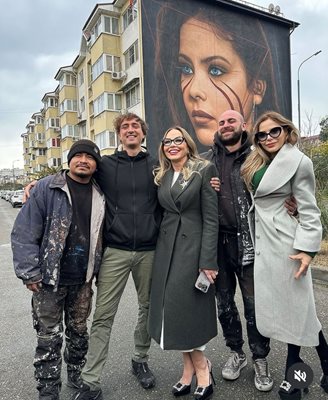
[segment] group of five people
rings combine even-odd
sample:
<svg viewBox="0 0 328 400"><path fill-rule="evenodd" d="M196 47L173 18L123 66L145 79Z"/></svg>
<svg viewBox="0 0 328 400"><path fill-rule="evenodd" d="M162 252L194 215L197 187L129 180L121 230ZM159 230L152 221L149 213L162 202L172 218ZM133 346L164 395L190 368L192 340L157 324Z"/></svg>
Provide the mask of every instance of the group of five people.
<svg viewBox="0 0 328 400"><path fill-rule="evenodd" d="M320 214L314 196L314 176L311 161L296 148L297 130L291 122L275 112L264 113L254 125L254 134L248 135L242 114L229 109L220 115L212 149L200 157L192 137L179 125L166 130L159 147L158 162L141 146L147 134L147 124L135 114L125 114L116 119L115 128L122 146L113 155L100 157L99 148L90 140L81 140L74 143L68 155L69 170L41 180L30 192L30 197L18 215L12 231L12 244L15 272L33 293L32 307L34 324L38 340L34 363L39 399L58 400L61 386L61 351L63 340L63 312L65 320L65 343L64 358L67 365L68 385L77 388L74 400L103 399L100 382L108 354L111 330L121 297L131 271L138 298L138 319L134 334L134 353L132 357L132 371L145 389L155 386L155 378L148 365L148 353L152 337L164 349L182 351L183 371L180 379L172 388L173 395L177 397L191 393L192 380L196 377L194 399L206 399L212 397L214 380L211 363L204 354L206 344L217 335L216 309L226 343L232 352L222 370L223 379L236 380L247 363L240 318L235 302L237 279L243 298L249 346L253 357L255 387L261 391L269 391L274 386L266 358L270 350L270 337L288 344L285 376L278 395L283 399L301 399L301 389L291 386L286 373L292 365L300 361L300 346L316 346L323 372L320 384L328 394L328 347L316 315L309 264L320 247L321 235ZM94 315L89 338L87 324L92 298L91 280L95 274L97 290ZM194 287L200 272L211 285L205 293ZM297 217L285 208L293 206L293 196L297 205Z"/></svg>

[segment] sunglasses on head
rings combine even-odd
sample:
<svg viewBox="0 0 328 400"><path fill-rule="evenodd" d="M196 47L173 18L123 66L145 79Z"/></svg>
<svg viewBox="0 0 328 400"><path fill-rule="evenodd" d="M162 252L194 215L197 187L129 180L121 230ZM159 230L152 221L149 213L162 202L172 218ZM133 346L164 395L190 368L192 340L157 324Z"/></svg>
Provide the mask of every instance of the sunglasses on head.
<svg viewBox="0 0 328 400"><path fill-rule="evenodd" d="M272 128L269 132L261 131L256 133L255 136L256 140L260 142L263 142L267 140L268 136L272 137L273 138L278 138L280 135L282 131L284 126L279 126Z"/></svg>
<svg viewBox="0 0 328 400"><path fill-rule="evenodd" d="M179 136L173 139L165 138L162 140L162 144L165 146L170 146L173 142L176 145L181 145L185 140L185 138L181 136Z"/></svg>

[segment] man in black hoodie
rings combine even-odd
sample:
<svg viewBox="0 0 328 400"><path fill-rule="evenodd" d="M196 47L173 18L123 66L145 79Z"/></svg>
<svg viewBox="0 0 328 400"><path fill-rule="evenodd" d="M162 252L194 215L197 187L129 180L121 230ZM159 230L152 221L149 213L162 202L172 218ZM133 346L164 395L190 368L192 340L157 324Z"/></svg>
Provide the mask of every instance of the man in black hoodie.
<svg viewBox="0 0 328 400"><path fill-rule="evenodd" d="M110 336L113 323L118 306L131 271L138 297L139 311L138 320L134 335L135 350L132 359L132 371L144 389L153 387L156 379L148 367L148 352L151 340L147 330L147 326L153 257L161 218L161 213L157 199L157 191L152 172L156 162L142 146L147 130L147 124L135 114L129 113L120 116L113 122L120 140L122 148L110 156L103 156L96 175L96 180L102 189L106 199L106 212L104 234L104 243L105 249L97 281L97 294L96 307L90 334L90 341L86 364L81 375L83 384L74 399L84 400L103 399L100 384L100 379L108 354Z"/></svg>
<svg viewBox="0 0 328 400"><path fill-rule="evenodd" d="M266 358L270 350L269 339L262 336L257 330L255 318L253 271L254 263L254 252L248 224L247 215L251 202L249 194L240 175L240 168L250 150L250 143L245 129L246 125L241 114L236 111L228 110L221 115L218 122L218 131L214 137L214 144L211 150L206 154L206 158L212 161L217 167L221 184L218 194L219 212L219 224L218 257L219 273L216 280L216 290L218 310L218 316L227 346L231 348L231 353L222 371L223 379L234 380L239 377L241 369L246 366L247 360L242 348L244 343L239 313L234 300L237 280L242 293L249 345L252 354L255 374L254 381L256 388L261 391L270 391L273 385L273 381L270 375Z"/></svg>

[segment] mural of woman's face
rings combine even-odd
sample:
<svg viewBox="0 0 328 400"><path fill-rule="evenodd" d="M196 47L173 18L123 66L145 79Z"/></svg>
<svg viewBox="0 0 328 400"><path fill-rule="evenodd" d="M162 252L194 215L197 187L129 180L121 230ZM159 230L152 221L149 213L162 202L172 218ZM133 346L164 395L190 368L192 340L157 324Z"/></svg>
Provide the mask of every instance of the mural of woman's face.
<svg viewBox="0 0 328 400"><path fill-rule="evenodd" d="M199 141L205 145L212 145L214 134L217 130L219 116L225 111L231 109L238 111L243 115L249 130L253 106L261 103L265 89L265 83L258 80L252 84L253 88L248 87L245 67L242 60L233 48L229 41L219 37L215 30L211 25L191 17L182 26L180 32L180 42L178 62L181 76L180 80L184 104Z"/></svg>

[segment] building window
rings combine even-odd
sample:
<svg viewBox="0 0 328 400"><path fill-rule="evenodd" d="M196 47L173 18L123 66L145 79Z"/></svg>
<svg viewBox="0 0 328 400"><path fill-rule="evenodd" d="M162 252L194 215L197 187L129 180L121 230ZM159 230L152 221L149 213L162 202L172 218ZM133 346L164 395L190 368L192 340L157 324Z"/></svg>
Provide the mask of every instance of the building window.
<svg viewBox="0 0 328 400"><path fill-rule="evenodd" d="M50 158L48 161L48 165L50 168L53 167L57 167L61 166L61 158Z"/></svg>
<svg viewBox="0 0 328 400"><path fill-rule="evenodd" d="M49 118L46 123L46 127L47 129L50 128L60 128L60 119L58 118Z"/></svg>
<svg viewBox="0 0 328 400"><path fill-rule="evenodd" d="M137 17L137 7L128 7L128 8L124 14L123 15L123 30L125 30Z"/></svg>
<svg viewBox="0 0 328 400"><path fill-rule="evenodd" d="M110 72L119 72L122 70L121 65L120 57L115 56L111 55L105 55L105 59L106 61L105 66L106 64L106 70Z"/></svg>
<svg viewBox="0 0 328 400"><path fill-rule="evenodd" d="M120 111L122 107L122 101L121 96L120 94L112 93L104 93L101 95L96 99L95 99L93 104L94 110L94 115L97 115L106 110L115 111Z"/></svg>
<svg viewBox="0 0 328 400"><path fill-rule="evenodd" d="M118 18L106 16L104 16L104 32L116 35L120 34L119 33L119 22Z"/></svg>
<svg viewBox="0 0 328 400"><path fill-rule="evenodd" d="M107 131L100 132L99 134L95 135L95 142L100 149L112 148L116 148L117 146L117 136L115 132L106 130Z"/></svg>
<svg viewBox="0 0 328 400"><path fill-rule="evenodd" d="M48 98L45 104L47 108L52 107L58 107L58 102L56 98Z"/></svg>
<svg viewBox="0 0 328 400"><path fill-rule="evenodd" d="M56 147L60 147L60 138L51 138L47 140L47 148Z"/></svg>
<svg viewBox="0 0 328 400"><path fill-rule="evenodd" d="M125 93L126 101L126 107L128 108L132 107L138 103L139 103L140 99L140 87L141 86L137 85L133 87Z"/></svg>
<svg viewBox="0 0 328 400"><path fill-rule="evenodd" d="M102 73L104 68L103 67L103 57L101 56L92 66L92 77L94 81L101 73Z"/></svg>
<svg viewBox="0 0 328 400"><path fill-rule="evenodd" d="M124 53L125 59L125 64L126 68L128 68L138 60L138 41L137 41Z"/></svg>
<svg viewBox="0 0 328 400"><path fill-rule="evenodd" d="M85 97L83 96L80 100L80 112L84 112L85 110Z"/></svg>
<svg viewBox="0 0 328 400"><path fill-rule="evenodd" d="M61 90L65 85L70 86L76 86L76 79L73 75L68 73L64 73L61 78L59 84Z"/></svg>
<svg viewBox="0 0 328 400"><path fill-rule="evenodd" d="M60 105L60 112L61 114L67 111L77 111L77 101L72 99L65 99Z"/></svg>
<svg viewBox="0 0 328 400"><path fill-rule="evenodd" d="M62 127L61 132L61 138L63 139L67 137L73 137L79 139L79 133L78 126L76 125L66 125Z"/></svg>
<svg viewBox="0 0 328 400"><path fill-rule="evenodd" d="M42 156L46 155L46 149L37 149L36 152L36 156Z"/></svg>
<svg viewBox="0 0 328 400"><path fill-rule="evenodd" d="M87 133L86 124L81 125L79 126L79 130L80 136L82 139L87 138Z"/></svg>

